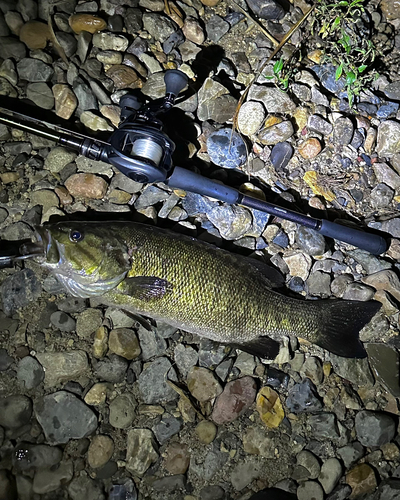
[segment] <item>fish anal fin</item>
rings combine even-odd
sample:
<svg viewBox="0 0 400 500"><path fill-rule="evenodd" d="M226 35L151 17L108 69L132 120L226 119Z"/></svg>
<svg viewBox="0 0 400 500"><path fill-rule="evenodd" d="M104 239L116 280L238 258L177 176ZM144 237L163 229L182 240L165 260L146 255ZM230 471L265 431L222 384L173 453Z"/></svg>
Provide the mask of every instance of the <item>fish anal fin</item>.
<svg viewBox="0 0 400 500"><path fill-rule="evenodd" d="M272 360L278 355L280 347L280 343L277 341L267 336L261 336L249 342L229 344L233 347L241 350L258 357Z"/></svg>
<svg viewBox="0 0 400 500"><path fill-rule="evenodd" d="M172 291L173 285L166 280L158 277L150 276L137 276L135 277L129 277L124 280L121 292L124 294L132 296L141 300L155 300L163 298L168 293Z"/></svg>

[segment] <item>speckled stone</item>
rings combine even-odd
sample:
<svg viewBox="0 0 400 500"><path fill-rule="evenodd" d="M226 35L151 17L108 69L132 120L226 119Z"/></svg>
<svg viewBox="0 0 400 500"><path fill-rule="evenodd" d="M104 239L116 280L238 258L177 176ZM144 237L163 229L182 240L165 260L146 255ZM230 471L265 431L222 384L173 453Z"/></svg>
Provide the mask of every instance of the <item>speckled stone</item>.
<svg viewBox="0 0 400 500"><path fill-rule="evenodd" d="M108 185L106 181L102 178L94 174L86 173L77 173L79 174L74 174L65 181L65 186L73 197L95 199L102 199L105 195Z"/></svg>

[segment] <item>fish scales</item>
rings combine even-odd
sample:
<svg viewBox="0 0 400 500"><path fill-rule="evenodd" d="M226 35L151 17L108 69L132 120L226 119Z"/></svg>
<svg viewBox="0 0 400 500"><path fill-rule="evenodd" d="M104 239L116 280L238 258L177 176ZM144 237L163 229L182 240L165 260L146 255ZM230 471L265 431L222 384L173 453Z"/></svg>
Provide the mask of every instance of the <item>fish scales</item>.
<svg viewBox="0 0 400 500"><path fill-rule="evenodd" d="M183 330L248 351L253 354L270 358L276 356L282 335L294 334L342 356L361 357L366 355L358 336L360 330L380 308L381 304L375 301L365 302L332 300L306 301L285 296L271 290L271 283L259 269L257 262L230 253L207 243L166 230L132 222L110 222L102 223L62 222L37 228L38 243L43 246L43 256L37 258L41 265L50 269L71 294L80 297L101 296L101 302L156 319L161 319Z"/></svg>

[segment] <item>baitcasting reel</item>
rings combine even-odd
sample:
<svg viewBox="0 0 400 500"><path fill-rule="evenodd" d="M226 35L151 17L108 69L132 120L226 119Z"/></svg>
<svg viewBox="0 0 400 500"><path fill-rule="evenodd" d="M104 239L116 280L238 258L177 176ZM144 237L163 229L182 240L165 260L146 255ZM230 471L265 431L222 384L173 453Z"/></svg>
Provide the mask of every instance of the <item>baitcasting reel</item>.
<svg viewBox="0 0 400 500"><path fill-rule="evenodd" d="M387 243L382 236L361 231L323 219L316 219L243 194L237 190L184 168L172 165L172 155L176 145L163 131L163 123L158 117L170 109L174 105L176 97L188 83L187 75L178 70L168 70L165 74L166 93L164 97L146 104L134 95L126 94L120 99L121 113L121 121L118 129L114 131L107 143L103 141L47 123L14 111L12 115L0 113L0 123L44 137L68 148L76 150L82 155L95 160L100 160L111 164L132 180L142 183L164 182L172 187L211 197L230 204L241 204L305 226L315 230L328 237L343 241L378 255L386 251ZM0 97L0 106L9 111L11 99Z"/></svg>

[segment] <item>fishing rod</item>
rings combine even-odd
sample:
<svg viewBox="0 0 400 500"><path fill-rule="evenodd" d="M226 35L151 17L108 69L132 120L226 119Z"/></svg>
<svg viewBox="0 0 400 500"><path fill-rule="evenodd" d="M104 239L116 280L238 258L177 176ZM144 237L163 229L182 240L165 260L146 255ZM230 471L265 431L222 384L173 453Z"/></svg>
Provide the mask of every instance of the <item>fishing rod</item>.
<svg viewBox="0 0 400 500"><path fill-rule="evenodd" d="M167 70L164 77L166 88L165 96L148 103L135 95L127 94L120 98L121 116L120 126L111 134L108 142L100 140L41 121L33 119L23 114L14 112L12 116L0 112L0 123L49 139L90 159L103 161L112 165L129 178L140 183L152 183L163 182L171 187L211 197L229 204L238 204L264 212L296 223L315 230L325 236L348 243L376 255L386 252L388 244L382 236L365 232L322 219L314 218L244 194L233 188L181 167L173 165L171 157L176 146L163 130L163 124L159 117L173 107L177 96L188 84L188 77L180 70Z"/></svg>

